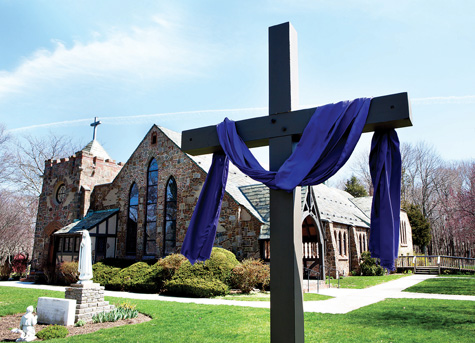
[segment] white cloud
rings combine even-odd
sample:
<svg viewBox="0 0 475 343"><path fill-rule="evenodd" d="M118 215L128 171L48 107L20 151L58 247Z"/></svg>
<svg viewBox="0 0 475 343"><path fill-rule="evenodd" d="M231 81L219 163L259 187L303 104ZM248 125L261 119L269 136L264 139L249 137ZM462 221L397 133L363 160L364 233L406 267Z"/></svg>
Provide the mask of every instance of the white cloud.
<svg viewBox="0 0 475 343"><path fill-rule="evenodd" d="M158 16L154 16L151 24L146 27L133 27L125 31L116 31L105 34L96 32L92 34L92 40L88 42L75 41L71 47L66 47L61 41L54 41L56 47L52 50L39 49L33 55L26 59L13 71L0 71L0 99L12 93L19 93L59 85L63 82L69 83L91 79L95 82L108 81L134 83L149 80L164 82L172 78L193 76L204 72L206 68L219 59L220 55L220 49L205 40L202 35L194 30L182 30L180 25Z"/></svg>
<svg viewBox="0 0 475 343"><path fill-rule="evenodd" d="M226 116L237 116L240 118L246 118L250 117L263 116L267 115L267 107L257 107L255 108L229 109L203 110L163 113L125 116L101 116L99 119L104 123L111 125L128 125L126 126L148 123L153 124L157 118L179 118L182 120L187 117L196 119L200 117L203 118L207 117L209 119L210 115L222 118ZM7 131L10 133L17 133L29 131L37 129L51 129L61 127L67 127L82 126L86 123L90 123L90 119L76 119L72 120L25 126L9 130Z"/></svg>

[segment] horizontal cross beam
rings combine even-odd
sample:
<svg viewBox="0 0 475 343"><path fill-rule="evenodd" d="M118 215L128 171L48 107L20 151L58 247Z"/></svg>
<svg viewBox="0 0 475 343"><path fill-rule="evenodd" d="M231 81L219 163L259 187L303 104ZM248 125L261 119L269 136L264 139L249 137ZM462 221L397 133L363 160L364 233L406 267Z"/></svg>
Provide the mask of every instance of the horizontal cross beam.
<svg viewBox="0 0 475 343"><path fill-rule="evenodd" d="M270 116L266 116L243 120L236 122L236 128L238 133L249 148L252 148L269 145L269 138L281 137L291 135L299 139L313 114L316 108L310 108L286 113L282 113ZM398 93L398 94L376 97L372 99L367 120L363 132L369 132L384 128L399 128L412 126L411 110L407 93ZM193 155L209 154L222 150L219 141L215 125L183 131L182 136L182 143L181 147L184 152Z"/></svg>

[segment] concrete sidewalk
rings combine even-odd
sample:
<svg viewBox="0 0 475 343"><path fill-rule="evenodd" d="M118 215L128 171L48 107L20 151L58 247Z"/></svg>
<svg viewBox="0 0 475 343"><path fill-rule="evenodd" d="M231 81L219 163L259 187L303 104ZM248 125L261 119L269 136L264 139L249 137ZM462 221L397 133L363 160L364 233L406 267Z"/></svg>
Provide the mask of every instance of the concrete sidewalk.
<svg viewBox="0 0 475 343"><path fill-rule="evenodd" d="M475 296L430 294L403 292L401 291L407 288L425 280L437 276L425 275L412 275L364 289L353 289L335 288L323 289L318 293L335 297L334 298L322 301L308 301L304 302L304 308L305 312L311 312L343 314L368 305L373 304L388 298L416 298L433 299L462 300L475 301ZM149 300L170 301L184 303L190 303L214 305L228 305L261 308L270 308L269 302L261 301L240 301L200 298L192 298L172 297L154 294L135 293L111 291L105 291L105 296L117 297L133 299ZM0 286L18 287L61 291L65 291L65 287L57 286L44 285L15 281L2 281Z"/></svg>

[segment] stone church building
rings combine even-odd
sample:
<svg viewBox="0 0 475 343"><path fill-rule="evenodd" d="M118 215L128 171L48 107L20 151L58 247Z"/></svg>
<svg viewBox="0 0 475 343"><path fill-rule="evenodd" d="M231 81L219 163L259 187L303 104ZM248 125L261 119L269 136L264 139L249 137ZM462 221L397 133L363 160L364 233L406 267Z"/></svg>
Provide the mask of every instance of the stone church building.
<svg viewBox="0 0 475 343"><path fill-rule="evenodd" d="M57 160L45 161L44 179L39 204L35 234L32 269L39 273L53 270L60 262L77 260L82 230L88 230L92 240L93 261L97 262L105 258L122 258L136 260L157 259L180 251L190 219L211 162L211 156L190 156L180 150L181 135L154 124L125 164L116 163L95 139L75 155ZM335 275L336 270L346 275L357 266L362 252L368 249L371 197L354 199L349 193L322 185L301 188L304 266L320 273ZM270 262L269 193L268 189L240 172L237 168L230 164L230 171L214 245L232 251L239 259L260 258ZM412 254L412 235L407 215L401 210L400 255Z"/></svg>

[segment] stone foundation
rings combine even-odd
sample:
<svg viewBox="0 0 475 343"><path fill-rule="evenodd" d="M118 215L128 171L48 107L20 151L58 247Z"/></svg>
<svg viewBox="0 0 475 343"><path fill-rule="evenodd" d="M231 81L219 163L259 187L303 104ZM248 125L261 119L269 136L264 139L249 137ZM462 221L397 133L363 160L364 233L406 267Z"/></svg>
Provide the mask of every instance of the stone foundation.
<svg viewBox="0 0 475 343"><path fill-rule="evenodd" d="M103 312L109 312L114 309L114 305L109 305L109 301L104 301L104 287L97 283L92 283L88 284L73 284L69 287L66 288L65 297L67 299L72 299L76 300L75 323L79 320L90 321L92 320L93 315Z"/></svg>

